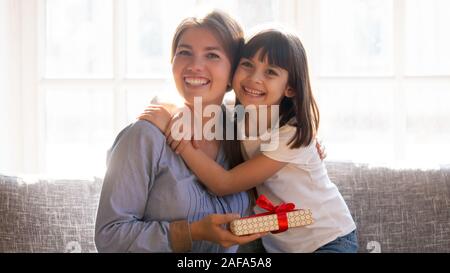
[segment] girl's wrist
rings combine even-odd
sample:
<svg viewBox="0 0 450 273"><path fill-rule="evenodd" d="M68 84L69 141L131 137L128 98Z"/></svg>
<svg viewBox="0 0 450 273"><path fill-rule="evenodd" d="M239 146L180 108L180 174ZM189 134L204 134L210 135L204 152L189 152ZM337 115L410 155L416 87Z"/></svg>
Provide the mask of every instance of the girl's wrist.
<svg viewBox="0 0 450 273"><path fill-rule="evenodd" d="M180 153L181 156L183 157L188 154L191 153L196 150L190 141L189 141L184 148Z"/></svg>

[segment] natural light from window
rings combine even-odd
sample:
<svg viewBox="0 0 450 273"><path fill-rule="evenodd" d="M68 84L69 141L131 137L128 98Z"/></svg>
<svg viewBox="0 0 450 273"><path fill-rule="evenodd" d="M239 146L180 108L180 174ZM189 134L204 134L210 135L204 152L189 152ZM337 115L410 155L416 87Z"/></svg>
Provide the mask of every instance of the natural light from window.
<svg viewBox="0 0 450 273"><path fill-rule="evenodd" d="M22 132L33 132L24 136L25 150L23 158L18 157L16 166L31 166L25 172L65 175L90 175L103 176L106 168L106 152L121 129L130 124L152 99L181 103L172 80L170 58L171 39L177 24L184 18L212 8L222 9L237 19L247 31L261 24L274 22L283 24L295 31L304 42L308 55L312 82L321 112L320 136L324 141L330 161L350 161L397 167L450 167L450 106L450 38L448 34L450 1L442 0L299 0L227 0L219 1L185 0L159 1L137 0L38 0L35 16L21 19L36 25L36 42L23 32L24 46L36 55L36 68L26 67L22 84L35 85L34 96L19 98L36 109L36 119L24 121ZM229 92L225 99L233 101L233 93ZM16 50L12 46L4 48L13 54ZM38 160L40 164L27 164L28 161ZM14 68L8 73L15 73L22 70ZM24 145L18 140L15 145ZM36 142L26 142L33 138Z"/></svg>

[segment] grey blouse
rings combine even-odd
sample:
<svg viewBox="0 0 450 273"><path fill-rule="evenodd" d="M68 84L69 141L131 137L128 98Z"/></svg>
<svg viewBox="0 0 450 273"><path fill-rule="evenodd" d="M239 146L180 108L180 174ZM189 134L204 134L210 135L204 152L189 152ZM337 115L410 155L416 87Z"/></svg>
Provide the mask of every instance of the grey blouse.
<svg viewBox="0 0 450 273"><path fill-rule="evenodd" d="M138 121L121 130L109 152L107 171L105 175L98 208L95 231L95 238L96 246L99 252L172 252L169 240L169 222L177 220L187 220L191 222L199 220L209 214L216 213L237 213L244 216L249 214L249 199L246 192L220 197L216 196L208 191L198 180L196 176L186 166L181 157L174 153L165 141L165 137L157 127L147 121ZM206 241L194 241L191 252L236 252L237 246L226 249L217 244ZM222 148L221 147L216 162L227 168Z"/></svg>

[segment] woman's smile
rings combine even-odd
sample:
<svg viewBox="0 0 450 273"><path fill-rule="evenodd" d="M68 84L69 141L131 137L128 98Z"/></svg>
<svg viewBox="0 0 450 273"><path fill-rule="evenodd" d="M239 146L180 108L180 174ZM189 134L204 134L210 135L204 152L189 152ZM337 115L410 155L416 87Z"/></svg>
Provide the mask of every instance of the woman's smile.
<svg viewBox="0 0 450 273"><path fill-rule="evenodd" d="M210 84L211 81L208 79L204 77L192 76L185 76L184 79L185 84L189 87L204 87Z"/></svg>

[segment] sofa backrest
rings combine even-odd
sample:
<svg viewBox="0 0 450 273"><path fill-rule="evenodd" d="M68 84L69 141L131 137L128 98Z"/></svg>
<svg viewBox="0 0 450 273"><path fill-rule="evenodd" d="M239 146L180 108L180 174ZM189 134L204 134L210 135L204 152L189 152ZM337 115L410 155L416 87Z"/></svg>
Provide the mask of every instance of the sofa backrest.
<svg viewBox="0 0 450 273"><path fill-rule="evenodd" d="M326 162L330 178L338 187L348 205L357 225L360 252L450 252L450 170L394 170L386 168L370 168L366 165L357 165L350 163ZM21 178L4 176L0 176L0 252L95 252L94 235L95 220L102 183L101 179L83 180L42 180L32 183ZM242 247L241 252L252 251L252 247Z"/></svg>
<svg viewBox="0 0 450 273"><path fill-rule="evenodd" d="M347 163L336 163L328 162L327 169L331 180L336 184L347 203L357 225L360 252L450 252L450 169L432 170L397 170L379 167L371 168L366 165L358 165Z"/></svg>
<svg viewBox="0 0 450 273"><path fill-rule="evenodd" d="M0 252L96 252L94 241L94 231L95 219L101 187L101 179L83 180L42 180L32 183L21 178L4 176L0 176Z"/></svg>

